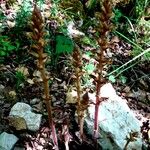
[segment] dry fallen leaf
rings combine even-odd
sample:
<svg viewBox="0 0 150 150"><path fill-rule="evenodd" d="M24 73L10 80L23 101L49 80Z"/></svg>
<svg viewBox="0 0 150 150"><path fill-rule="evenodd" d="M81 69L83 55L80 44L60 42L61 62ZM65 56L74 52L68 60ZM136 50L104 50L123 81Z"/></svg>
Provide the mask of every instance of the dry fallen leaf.
<svg viewBox="0 0 150 150"><path fill-rule="evenodd" d="M128 86L126 86L123 90L123 92L128 93L130 92L131 88Z"/></svg>
<svg viewBox="0 0 150 150"><path fill-rule="evenodd" d="M22 73L23 75L27 77L29 75L28 68L27 68L23 66L18 66L20 67L16 68L16 71L18 71Z"/></svg>
<svg viewBox="0 0 150 150"><path fill-rule="evenodd" d="M33 111L40 112L41 112L43 108L43 104L42 101L37 104L34 104L33 107Z"/></svg>
<svg viewBox="0 0 150 150"><path fill-rule="evenodd" d="M77 102L77 92L73 90L68 92L67 91L66 98L66 103L67 103L71 104L69 103L74 104Z"/></svg>
<svg viewBox="0 0 150 150"><path fill-rule="evenodd" d="M9 21L8 19L7 24L9 28L13 28L15 25L15 21Z"/></svg>
<svg viewBox="0 0 150 150"><path fill-rule="evenodd" d="M148 83L146 82L142 79L139 80L139 81L141 85L142 88L144 89L148 89L149 87Z"/></svg>
<svg viewBox="0 0 150 150"><path fill-rule="evenodd" d="M120 42L119 38L116 36L115 36L111 39L111 43L116 43Z"/></svg>
<svg viewBox="0 0 150 150"><path fill-rule="evenodd" d="M35 70L33 73L33 76L36 77L41 77L41 74L39 70Z"/></svg>
<svg viewBox="0 0 150 150"><path fill-rule="evenodd" d="M24 118L16 116L9 116L8 118L9 122L9 126L11 126L15 128L17 130L26 130L27 128L26 122Z"/></svg>
<svg viewBox="0 0 150 150"><path fill-rule="evenodd" d="M32 85L34 84L34 79L27 79L27 82Z"/></svg>
<svg viewBox="0 0 150 150"><path fill-rule="evenodd" d="M36 78L32 79L37 82L42 82L43 81L41 76L41 72L39 70L35 70L33 73L33 76Z"/></svg>
<svg viewBox="0 0 150 150"><path fill-rule="evenodd" d="M9 91L9 95L12 99L16 99L16 92L14 91Z"/></svg>

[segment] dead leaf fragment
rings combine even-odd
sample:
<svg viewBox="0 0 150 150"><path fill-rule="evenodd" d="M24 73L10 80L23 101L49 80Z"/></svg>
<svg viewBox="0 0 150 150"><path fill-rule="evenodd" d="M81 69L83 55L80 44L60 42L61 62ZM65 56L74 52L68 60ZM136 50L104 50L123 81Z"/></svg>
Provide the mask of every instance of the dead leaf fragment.
<svg viewBox="0 0 150 150"><path fill-rule="evenodd" d="M66 103L67 103L71 104L69 103L74 104L77 102L77 92L74 90L70 91L66 94Z"/></svg>
<svg viewBox="0 0 150 150"><path fill-rule="evenodd" d="M34 80L32 79L27 79L27 82L32 85L34 84Z"/></svg>
<svg viewBox="0 0 150 150"><path fill-rule="evenodd" d="M33 74L34 77L41 77L41 75L40 71L36 70L35 70Z"/></svg>
<svg viewBox="0 0 150 150"><path fill-rule="evenodd" d="M141 80L139 81L141 85L142 88L147 89L149 88L149 86L143 79L139 79Z"/></svg>
<svg viewBox="0 0 150 150"><path fill-rule="evenodd" d="M123 89L123 92L128 93L129 93L131 89L129 88L131 87L127 86Z"/></svg>
<svg viewBox="0 0 150 150"><path fill-rule="evenodd" d="M111 40L112 43L116 43L120 42L119 38L116 36L114 36Z"/></svg>
<svg viewBox="0 0 150 150"><path fill-rule="evenodd" d="M12 99L16 99L16 92L14 91L9 91L9 95Z"/></svg>
<svg viewBox="0 0 150 150"><path fill-rule="evenodd" d="M13 28L15 26L15 22L13 21L9 21L8 19L7 24L9 28Z"/></svg>
<svg viewBox="0 0 150 150"><path fill-rule="evenodd" d="M36 77L32 80L38 82L42 82L43 81L41 76L41 72L39 70L35 70L33 74L34 77Z"/></svg>
<svg viewBox="0 0 150 150"><path fill-rule="evenodd" d="M27 68L23 66L18 66L20 67L16 68L16 71L21 72L24 76L28 76L29 75L28 68Z"/></svg>
<svg viewBox="0 0 150 150"><path fill-rule="evenodd" d="M13 116L9 116L8 118L9 122L9 126L11 126L15 128L15 129L19 131L20 130L26 130L27 128L26 122L24 118L23 117Z"/></svg>

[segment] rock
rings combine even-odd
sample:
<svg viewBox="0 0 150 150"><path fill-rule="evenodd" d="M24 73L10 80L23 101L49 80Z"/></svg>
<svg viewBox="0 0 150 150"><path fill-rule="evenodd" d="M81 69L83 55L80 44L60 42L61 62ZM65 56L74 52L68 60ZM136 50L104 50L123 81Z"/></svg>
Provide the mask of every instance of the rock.
<svg viewBox="0 0 150 150"><path fill-rule="evenodd" d="M6 133L7 132L2 132L4 133L0 134L0 150L12 150L12 149L17 141L18 141L18 139L15 135Z"/></svg>
<svg viewBox="0 0 150 150"><path fill-rule="evenodd" d="M70 21L68 25L67 29L69 36L74 37L80 37L86 35L84 33L79 31L80 30L75 29L75 25L73 21Z"/></svg>
<svg viewBox="0 0 150 150"><path fill-rule="evenodd" d="M41 116L41 114L37 114L32 112L32 108L27 104L20 102L17 103L12 107L10 112L9 117L19 117L24 118L24 119L26 122L27 128L32 131L36 131L39 130L40 125L41 121L42 114Z"/></svg>
<svg viewBox="0 0 150 150"><path fill-rule="evenodd" d="M124 100L116 94L115 90L109 82L108 84L106 84L102 87L100 92L103 97L107 97L108 99L101 102L99 109L99 116L98 120L99 126L99 136L98 143L102 148L104 150L123 150L127 142L127 137L129 137L130 133L133 132L138 132L138 136L136 139L136 141L130 142L127 148L129 150L135 149L137 150L141 150L142 144L142 139L140 131L140 123L135 117L135 116L126 103L126 101ZM89 114L85 119L85 124L87 128L88 129L86 129L89 134L93 135L94 117L95 109L94 105L91 105L88 109ZM92 100L95 101L95 98ZM90 94L89 97L91 97Z"/></svg>
<svg viewBox="0 0 150 150"><path fill-rule="evenodd" d="M37 98L35 98L31 100L30 103L32 105L34 105L40 102L41 100Z"/></svg>

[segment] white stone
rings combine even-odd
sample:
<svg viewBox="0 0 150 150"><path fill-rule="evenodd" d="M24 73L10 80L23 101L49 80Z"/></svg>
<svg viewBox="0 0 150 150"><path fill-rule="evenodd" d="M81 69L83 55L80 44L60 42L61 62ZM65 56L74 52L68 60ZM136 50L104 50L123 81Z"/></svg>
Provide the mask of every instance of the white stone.
<svg viewBox="0 0 150 150"><path fill-rule="evenodd" d="M73 21L69 22L67 29L69 34L69 36L73 37L71 36L75 37L74 36L80 37L78 36L82 36L86 35L82 32L76 29L75 30L75 25Z"/></svg>
<svg viewBox="0 0 150 150"><path fill-rule="evenodd" d="M99 116L98 120L99 124L99 129L100 137L97 142L101 145L104 150L108 149L109 150L123 150L126 143L126 136L128 136L131 131L140 133L137 139L138 140L134 142L130 142L128 146L128 150L136 149L137 150L141 150L142 144L142 140L140 130L140 123L135 117L135 116L126 103L126 101L119 97L110 83L108 84L107 84L102 87L100 92L103 96L108 98L108 99L102 102L99 107ZM91 105L88 109L89 115L85 120L86 126L87 126L87 130L89 134L93 134L94 114L95 110L95 106Z"/></svg>
<svg viewBox="0 0 150 150"><path fill-rule="evenodd" d="M18 139L15 135L6 133L7 132L2 132L4 133L0 134L0 150L12 150L12 149L17 141L18 141Z"/></svg>
<svg viewBox="0 0 150 150"><path fill-rule="evenodd" d="M42 114L41 116L41 114L37 114L33 112L32 113L32 108L27 104L19 102L15 104L11 109L9 116L14 116L14 117L16 116L24 118L26 122L27 126L28 129L32 131L36 131L39 130L40 125L41 121Z"/></svg>

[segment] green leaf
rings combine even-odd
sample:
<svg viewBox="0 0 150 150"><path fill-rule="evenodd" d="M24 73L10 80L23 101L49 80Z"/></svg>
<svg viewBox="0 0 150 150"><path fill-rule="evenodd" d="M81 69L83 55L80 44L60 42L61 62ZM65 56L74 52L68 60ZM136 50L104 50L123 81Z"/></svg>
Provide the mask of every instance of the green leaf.
<svg viewBox="0 0 150 150"><path fill-rule="evenodd" d="M85 44L86 44L95 48L97 47L96 41L93 41L95 40L88 38L90 37L84 36L86 37L83 37L81 41Z"/></svg>
<svg viewBox="0 0 150 150"><path fill-rule="evenodd" d="M15 42L16 46L17 51L18 50L20 46L20 45L19 41L17 41Z"/></svg>
<svg viewBox="0 0 150 150"><path fill-rule="evenodd" d="M84 44L89 44L90 45L91 44L91 40L86 36L82 39L82 42L86 43Z"/></svg>
<svg viewBox="0 0 150 150"><path fill-rule="evenodd" d="M8 51L11 51L15 49L16 47L12 45L9 45L7 48Z"/></svg>
<svg viewBox="0 0 150 150"><path fill-rule="evenodd" d="M113 83L117 82L116 81L116 80L114 75L110 75L109 77L109 81L111 81Z"/></svg>
<svg viewBox="0 0 150 150"><path fill-rule="evenodd" d="M1 57L6 56L6 52L2 50L0 50L0 55Z"/></svg>
<svg viewBox="0 0 150 150"><path fill-rule="evenodd" d="M57 35L56 38L56 54L58 55L62 53L71 53L73 51L74 47L73 41L68 37L63 35Z"/></svg>

